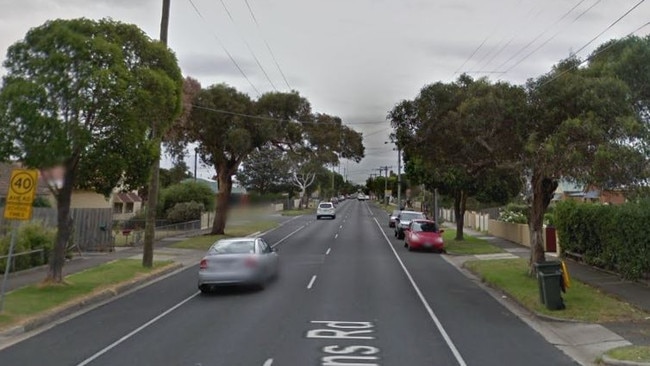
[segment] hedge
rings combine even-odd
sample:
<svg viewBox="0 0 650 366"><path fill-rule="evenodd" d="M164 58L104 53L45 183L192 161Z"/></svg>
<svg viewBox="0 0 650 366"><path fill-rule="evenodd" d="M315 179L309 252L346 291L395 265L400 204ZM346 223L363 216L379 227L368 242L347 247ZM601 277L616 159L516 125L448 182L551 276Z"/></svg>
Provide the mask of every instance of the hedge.
<svg viewBox="0 0 650 366"><path fill-rule="evenodd" d="M638 279L650 273L650 206L650 201L611 206L571 201L559 202L555 210L555 224L563 252L568 252L581 255L586 263L603 268L616 271L628 279Z"/></svg>

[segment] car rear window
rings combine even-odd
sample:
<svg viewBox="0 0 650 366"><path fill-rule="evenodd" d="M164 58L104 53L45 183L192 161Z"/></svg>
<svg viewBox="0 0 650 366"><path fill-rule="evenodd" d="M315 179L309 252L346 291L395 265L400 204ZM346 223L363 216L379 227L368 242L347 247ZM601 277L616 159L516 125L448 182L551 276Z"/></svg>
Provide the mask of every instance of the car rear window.
<svg viewBox="0 0 650 366"><path fill-rule="evenodd" d="M438 228L436 224L432 222L417 222L413 224L413 230L417 232L438 232Z"/></svg>
<svg viewBox="0 0 650 366"><path fill-rule="evenodd" d="M255 242L252 240L241 240L239 241L221 241L214 244L210 250L210 254L240 254L251 253L251 254L255 252Z"/></svg>
<svg viewBox="0 0 650 366"><path fill-rule="evenodd" d="M329 203L321 203L320 205L319 203L319 208L332 208L333 206L333 204Z"/></svg>

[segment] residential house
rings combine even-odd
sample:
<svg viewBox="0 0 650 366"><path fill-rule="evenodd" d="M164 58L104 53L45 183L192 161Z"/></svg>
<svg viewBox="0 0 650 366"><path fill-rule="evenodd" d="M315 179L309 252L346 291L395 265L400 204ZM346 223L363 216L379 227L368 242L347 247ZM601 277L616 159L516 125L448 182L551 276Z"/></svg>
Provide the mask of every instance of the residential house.
<svg viewBox="0 0 650 366"><path fill-rule="evenodd" d="M602 188L595 185L583 185L561 180L559 183L554 195L553 201L569 200L570 199L582 202L591 202L605 204L622 204L626 202L625 193L623 189L615 188Z"/></svg>

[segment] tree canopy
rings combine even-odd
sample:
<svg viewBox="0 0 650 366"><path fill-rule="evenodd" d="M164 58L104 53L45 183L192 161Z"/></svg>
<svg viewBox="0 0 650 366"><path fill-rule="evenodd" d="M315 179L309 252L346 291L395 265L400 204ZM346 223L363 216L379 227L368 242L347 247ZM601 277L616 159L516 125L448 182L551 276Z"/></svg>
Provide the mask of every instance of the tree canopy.
<svg viewBox="0 0 650 366"><path fill-rule="evenodd" d="M27 167L40 169L46 177L55 168L63 173L63 177L49 177L51 182L59 182L50 186L56 198L58 210L58 230L55 248L50 259L49 280L61 281L65 247L70 234L69 212L71 192L74 187L89 189L108 196L118 186L127 189L140 187L145 183L159 147L147 137L153 123L171 123L180 110L180 101L182 77L175 56L163 45L150 39L136 26L108 20L73 19L49 21L29 31L23 39L9 47L4 65L7 70L0 93L0 160L14 159L21 161Z"/></svg>

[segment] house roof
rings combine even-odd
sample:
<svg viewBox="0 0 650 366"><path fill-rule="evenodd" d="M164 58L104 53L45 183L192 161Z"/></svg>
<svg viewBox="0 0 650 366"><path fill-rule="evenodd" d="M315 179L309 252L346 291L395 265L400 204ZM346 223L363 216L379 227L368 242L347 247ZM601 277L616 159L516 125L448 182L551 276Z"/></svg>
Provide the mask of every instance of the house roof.
<svg viewBox="0 0 650 366"><path fill-rule="evenodd" d="M10 180L13 169L22 169L23 167L18 163L0 163L0 196L6 196L8 192L9 188ZM37 190L35 195L46 195L50 193L46 183L44 182L41 174L39 174Z"/></svg>
<svg viewBox="0 0 650 366"><path fill-rule="evenodd" d="M142 200L136 193L132 192L117 192L114 197L114 201L126 203L141 202L142 202Z"/></svg>

